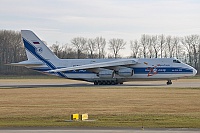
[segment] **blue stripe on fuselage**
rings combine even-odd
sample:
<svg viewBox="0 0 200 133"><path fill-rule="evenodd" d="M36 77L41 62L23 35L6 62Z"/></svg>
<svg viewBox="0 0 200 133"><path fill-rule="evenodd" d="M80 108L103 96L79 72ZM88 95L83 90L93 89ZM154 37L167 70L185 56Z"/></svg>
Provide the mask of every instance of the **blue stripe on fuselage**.
<svg viewBox="0 0 200 133"><path fill-rule="evenodd" d="M23 38L23 41L26 49L37 58L46 64L49 68L53 69L57 69L51 62L46 60L36 52L36 47L35 47L29 43L26 39ZM58 75L62 77L66 77L63 73L59 72L57 72Z"/></svg>
<svg viewBox="0 0 200 133"><path fill-rule="evenodd" d="M156 70L157 74L178 74L176 73L182 74L189 73L193 73L193 70L188 68L176 67L157 67ZM134 73L137 74L147 74L151 71L149 69L145 67L146 68L131 68L134 69Z"/></svg>
<svg viewBox="0 0 200 133"><path fill-rule="evenodd" d="M192 69L177 67L159 67L161 68L157 68L157 74L189 74L193 73L193 70ZM151 71L149 70L145 67L141 67L139 68L131 68L134 70L134 74L147 74ZM75 71L66 71L62 73L69 74L95 74L91 72L86 70L77 70ZM50 70L49 68L35 68L33 69L39 71L43 72L44 70L44 72Z"/></svg>

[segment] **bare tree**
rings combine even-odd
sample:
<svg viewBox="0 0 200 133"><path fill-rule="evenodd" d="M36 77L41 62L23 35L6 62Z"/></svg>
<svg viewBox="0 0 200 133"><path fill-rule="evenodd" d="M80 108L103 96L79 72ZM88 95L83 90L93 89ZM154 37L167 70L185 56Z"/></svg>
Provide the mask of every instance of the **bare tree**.
<svg viewBox="0 0 200 133"><path fill-rule="evenodd" d="M143 34L141 37L140 42L142 46L143 57L146 58L147 56L147 51L148 41L147 43L148 39L147 41L147 35Z"/></svg>
<svg viewBox="0 0 200 133"><path fill-rule="evenodd" d="M177 53L180 53L179 46L179 41L180 41L179 37L173 37L173 43L175 47L175 49L174 53L176 58L179 58L179 54ZM173 56L174 58L174 55Z"/></svg>
<svg viewBox="0 0 200 133"><path fill-rule="evenodd" d="M95 39L88 39L88 45L87 45L89 53L90 53L90 58L94 58L94 52L96 51L96 47L97 48Z"/></svg>
<svg viewBox="0 0 200 133"><path fill-rule="evenodd" d="M199 42L200 37L197 35L191 35L190 38L191 38L191 42L193 51L193 57L194 55L193 59L195 68L199 67L198 66L198 62L197 64L198 60L198 50L199 46L198 48Z"/></svg>
<svg viewBox="0 0 200 133"><path fill-rule="evenodd" d="M172 58L173 56L174 49L175 47L175 43L173 43L173 38L171 36L167 36L166 39L166 44L168 48L169 53L169 57Z"/></svg>
<svg viewBox="0 0 200 133"><path fill-rule="evenodd" d="M130 44L130 48L132 52L132 56L133 58L137 58L138 56L140 46L137 40L132 41L131 39Z"/></svg>
<svg viewBox="0 0 200 133"><path fill-rule="evenodd" d="M105 38L100 37L96 37L95 41L96 41L98 53L98 58L105 58L106 53L105 52L106 41Z"/></svg>
<svg viewBox="0 0 200 133"><path fill-rule="evenodd" d="M165 45L165 36L163 34L158 37L158 38L160 46L161 55L161 59L163 56L163 49L165 48L164 43Z"/></svg>
<svg viewBox="0 0 200 133"><path fill-rule="evenodd" d="M147 38L147 47L148 45L147 49L148 47L148 52L149 58L153 58L154 56L153 48L153 44L152 37L148 35Z"/></svg>
<svg viewBox="0 0 200 133"><path fill-rule="evenodd" d="M158 58L158 53L160 50L160 45L158 43L158 36L156 35L151 37L152 42L152 46L154 50L155 54L155 58Z"/></svg>
<svg viewBox="0 0 200 133"><path fill-rule="evenodd" d="M73 48L72 48L67 44L66 44L62 46L62 50L60 54L61 54L61 57L59 58L67 59L65 58L69 59L72 59L77 58L77 54Z"/></svg>
<svg viewBox="0 0 200 133"><path fill-rule="evenodd" d="M125 43L123 39L118 39L112 38L114 39L110 39L109 42L109 50L113 52L115 58L117 58L119 55L120 50L126 48L124 46L126 45L126 41Z"/></svg>
<svg viewBox="0 0 200 133"><path fill-rule="evenodd" d="M83 53L86 49L86 47L87 39L82 37L75 37L77 38L73 38L71 41L72 44L76 47L77 53L77 57L78 59L81 58L81 53Z"/></svg>
<svg viewBox="0 0 200 133"><path fill-rule="evenodd" d="M191 41L192 41L190 37L191 36L185 36L184 39L183 37L181 41L182 43L185 47L188 53L188 54L189 58L188 56L189 60L189 64L192 65L192 45Z"/></svg>
<svg viewBox="0 0 200 133"><path fill-rule="evenodd" d="M63 49L60 45L59 42L55 41L57 42L50 47L50 48L60 59L62 55L61 56L61 51L62 53Z"/></svg>
<svg viewBox="0 0 200 133"><path fill-rule="evenodd" d="M72 58L70 59L75 58L77 57L77 55L73 49L68 46L68 44L62 45L61 45L56 41L57 42L50 47L50 48L58 57L62 59L67 58Z"/></svg>

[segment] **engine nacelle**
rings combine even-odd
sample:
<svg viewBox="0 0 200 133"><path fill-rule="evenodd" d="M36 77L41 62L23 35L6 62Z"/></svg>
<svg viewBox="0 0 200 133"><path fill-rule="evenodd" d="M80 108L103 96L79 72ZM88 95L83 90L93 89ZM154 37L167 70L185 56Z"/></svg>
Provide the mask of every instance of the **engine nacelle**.
<svg viewBox="0 0 200 133"><path fill-rule="evenodd" d="M100 71L97 76L101 78L113 78L114 76L114 71L112 70L102 70L104 71Z"/></svg>
<svg viewBox="0 0 200 133"><path fill-rule="evenodd" d="M119 69L118 74L120 76L124 77L128 77L133 76L133 69L129 68L121 68L123 69Z"/></svg>

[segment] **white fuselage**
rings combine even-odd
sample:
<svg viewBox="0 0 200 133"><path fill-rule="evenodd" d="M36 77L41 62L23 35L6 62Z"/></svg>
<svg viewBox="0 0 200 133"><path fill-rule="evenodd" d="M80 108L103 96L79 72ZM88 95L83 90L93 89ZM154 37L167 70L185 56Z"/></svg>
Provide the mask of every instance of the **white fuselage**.
<svg viewBox="0 0 200 133"><path fill-rule="evenodd" d="M192 76L194 76L197 72L194 68L184 63L180 62L174 58L156 58L152 59L135 59L133 60L137 60L138 64L131 65L127 68L129 68L133 70L133 74L131 75L120 76L117 72L114 71L114 76L112 77L103 77L105 78L99 77L99 76L96 72L92 72L87 70L80 70L68 71L56 73L53 72L49 73L49 74L71 79L83 80L92 82L95 80L109 80L116 79L123 82L127 81L136 80L168 80L175 79L183 77ZM32 67L32 69L42 72L46 72L50 70L51 70L51 64L55 66L57 69L60 68L64 68L68 67L79 66L88 64L104 62L116 60L124 60L122 59L61 59L55 60L49 60L47 64L49 64L38 67ZM123 66L117 66L119 67L115 69L118 69L123 68ZM103 71L104 69L99 67L99 71Z"/></svg>

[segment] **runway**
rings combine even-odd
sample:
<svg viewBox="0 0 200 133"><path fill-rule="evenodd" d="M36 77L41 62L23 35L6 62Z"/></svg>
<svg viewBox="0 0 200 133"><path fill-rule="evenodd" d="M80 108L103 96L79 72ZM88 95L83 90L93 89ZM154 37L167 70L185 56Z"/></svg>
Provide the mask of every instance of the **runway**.
<svg viewBox="0 0 200 133"><path fill-rule="evenodd" d="M14 129L0 129L0 133L56 133L75 133L199 133L200 131L199 129L183 129L179 128L171 129L170 128L164 129L143 129L145 130L139 129L99 129L101 128L97 129L75 129L55 128L57 129L49 128L50 129L46 128L40 129L35 128L29 129L30 128L25 129L21 128L23 129L17 128L18 129L12 128Z"/></svg>
<svg viewBox="0 0 200 133"><path fill-rule="evenodd" d="M90 83L82 81L77 81L62 79L33 79L29 80L23 79L1 79L0 82L0 88L30 88L51 87L59 87L63 88L70 87L96 87L91 83ZM109 87L154 87L160 87L169 88L178 87L182 88L195 87L200 87L200 79L180 79L178 80L174 80L172 85L166 85L166 81L140 81L126 82L122 85L113 85ZM106 87L109 85L100 85L97 87Z"/></svg>

